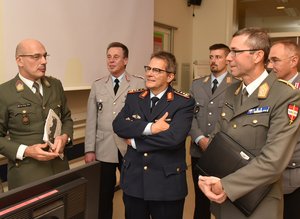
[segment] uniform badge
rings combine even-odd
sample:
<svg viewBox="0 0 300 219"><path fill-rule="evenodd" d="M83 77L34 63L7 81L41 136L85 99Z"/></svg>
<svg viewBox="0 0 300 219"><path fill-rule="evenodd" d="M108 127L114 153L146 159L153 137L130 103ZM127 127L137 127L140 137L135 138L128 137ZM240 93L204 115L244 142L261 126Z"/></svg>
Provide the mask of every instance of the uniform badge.
<svg viewBox="0 0 300 219"><path fill-rule="evenodd" d="M296 89L300 89L300 83L298 82L297 81L294 85Z"/></svg>
<svg viewBox="0 0 300 219"><path fill-rule="evenodd" d="M235 93L233 94L238 95L241 89L242 89L243 83L242 81L239 86L235 92Z"/></svg>
<svg viewBox="0 0 300 219"><path fill-rule="evenodd" d="M194 108L194 114L196 114L200 111L200 107L199 103L196 103L195 107Z"/></svg>
<svg viewBox="0 0 300 219"><path fill-rule="evenodd" d="M265 113L269 112L270 108L269 106L263 106L265 107L260 107L251 109L247 111L247 115L256 114Z"/></svg>
<svg viewBox="0 0 300 219"><path fill-rule="evenodd" d="M101 111L103 108L103 104L102 100L99 100L99 102L97 102L97 107L98 111Z"/></svg>
<svg viewBox="0 0 300 219"><path fill-rule="evenodd" d="M17 80L16 85L15 83L16 89L18 92L25 90L24 89L24 85L22 81L21 80Z"/></svg>
<svg viewBox="0 0 300 219"><path fill-rule="evenodd" d="M133 117L131 118L137 119L141 119L140 115L136 114L131 116Z"/></svg>
<svg viewBox="0 0 300 219"><path fill-rule="evenodd" d="M262 84L259 88L258 93L258 98L264 99L268 96L269 90L270 89L268 84L266 83Z"/></svg>
<svg viewBox="0 0 300 219"><path fill-rule="evenodd" d="M288 116L290 120L289 123L291 125L297 117L298 115L299 107L294 104L289 104L288 107Z"/></svg>
<svg viewBox="0 0 300 219"><path fill-rule="evenodd" d="M22 114L23 112L22 117L22 121L23 125L29 125L30 124L30 120L26 110L23 110Z"/></svg>
<svg viewBox="0 0 300 219"><path fill-rule="evenodd" d="M173 100L174 99L174 95L173 92L168 92L167 95L167 101L169 102Z"/></svg>
<svg viewBox="0 0 300 219"><path fill-rule="evenodd" d="M148 95L149 91L147 90L145 90L138 96L143 99Z"/></svg>

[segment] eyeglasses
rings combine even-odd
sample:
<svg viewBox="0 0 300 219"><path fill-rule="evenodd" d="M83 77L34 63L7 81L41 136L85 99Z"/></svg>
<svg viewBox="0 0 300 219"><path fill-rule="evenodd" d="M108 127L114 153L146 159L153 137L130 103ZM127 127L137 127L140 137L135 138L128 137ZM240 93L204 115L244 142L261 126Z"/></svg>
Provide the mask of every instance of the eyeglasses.
<svg viewBox="0 0 300 219"><path fill-rule="evenodd" d="M36 53L38 54L23 54L18 56L23 57L29 57L35 60L36 61L40 60L40 58L41 60L43 56L45 59L46 61L47 59L47 57L50 56L49 54L45 53L46 54L42 54Z"/></svg>
<svg viewBox="0 0 300 219"><path fill-rule="evenodd" d="M276 65L281 62L285 60L287 60L292 58L295 56L291 56L283 59L280 59L276 57L271 57L271 58L267 60L267 64L272 63L270 64Z"/></svg>
<svg viewBox="0 0 300 219"><path fill-rule="evenodd" d="M229 54L231 54L232 57L236 57L237 54L245 52L253 52L258 51L263 49L245 49L243 50L231 50Z"/></svg>
<svg viewBox="0 0 300 219"><path fill-rule="evenodd" d="M170 73L171 73L171 72L164 70L163 70L159 68L153 68L149 66L144 66L145 72L147 72L153 70L151 71L155 74L159 74L163 72Z"/></svg>

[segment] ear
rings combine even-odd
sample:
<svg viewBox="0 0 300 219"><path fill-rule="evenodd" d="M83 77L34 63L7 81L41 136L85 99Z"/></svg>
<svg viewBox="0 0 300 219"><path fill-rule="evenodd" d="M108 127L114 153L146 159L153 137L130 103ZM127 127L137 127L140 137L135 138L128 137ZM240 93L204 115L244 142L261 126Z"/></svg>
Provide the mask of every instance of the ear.
<svg viewBox="0 0 300 219"><path fill-rule="evenodd" d="M258 63L264 60L264 51L263 50L260 50L256 51L253 55L254 59L254 63Z"/></svg>
<svg viewBox="0 0 300 219"><path fill-rule="evenodd" d="M296 56L292 56L291 59L291 66L293 67L297 67L298 64L299 66L299 57L295 55Z"/></svg>
<svg viewBox="0 0 300 219"><path fill-rule="evenodd" d="M19 67L23 66L24 64L23 65L23 61L22 57L18 56L16 59L16 62Z"/></svg>
<svg viewBox="0 0 300 219"><path fill-rule="evenodd" d="M128 62L128 58L124 58L124 65L127 66Z"/></svg>
<svg viewBox="0 0 300 219"><path fill-rule="evenodd" d="M167 82L169 83L173 81L175 77L174 73L168 73L167 78Z"/></svg>

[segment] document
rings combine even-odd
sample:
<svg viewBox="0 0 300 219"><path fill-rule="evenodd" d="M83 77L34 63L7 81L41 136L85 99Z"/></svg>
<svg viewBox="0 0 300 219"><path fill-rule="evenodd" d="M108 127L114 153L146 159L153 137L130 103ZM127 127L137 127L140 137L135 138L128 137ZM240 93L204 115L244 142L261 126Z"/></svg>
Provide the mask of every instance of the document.
<svg viewBox="0 0 300 219"><path fill-rule="evenodd" d="M45 124L44 129L43 141L48 144L49 148L50 151L52 147L51 147L54 142L54 141L57 136L61 135L62 122L61 121L57 114L51 109L50 109L48 114L46 120ZM59 155L62 160L64 156L63 153Z"/></svg>

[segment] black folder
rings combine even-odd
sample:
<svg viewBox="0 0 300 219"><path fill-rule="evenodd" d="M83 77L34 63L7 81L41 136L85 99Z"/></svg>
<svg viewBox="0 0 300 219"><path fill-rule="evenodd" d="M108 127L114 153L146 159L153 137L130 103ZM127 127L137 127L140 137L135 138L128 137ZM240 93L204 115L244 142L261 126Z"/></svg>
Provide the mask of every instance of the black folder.
<svg viewBox="0 0 300 219"><path fill-rule="evenodd" d="M221 178L225 176L234 172L240 168L248 164L255 156L249 152L243 147L224 132L218 132L214 137L210 143L208 147L201 157L200 157L196 167L201 175L211 176L215 176ZM265 196L271 189L271 185L267 185L265 186L257 187L257 188L240 198L233 202L232 202L244 215L249 216L253 213L256 208Z"/></svg>

